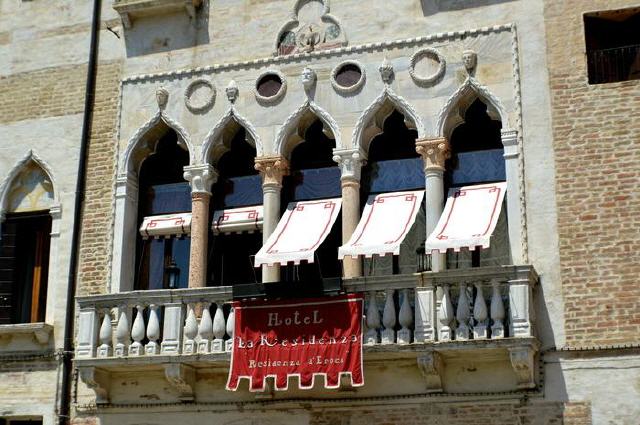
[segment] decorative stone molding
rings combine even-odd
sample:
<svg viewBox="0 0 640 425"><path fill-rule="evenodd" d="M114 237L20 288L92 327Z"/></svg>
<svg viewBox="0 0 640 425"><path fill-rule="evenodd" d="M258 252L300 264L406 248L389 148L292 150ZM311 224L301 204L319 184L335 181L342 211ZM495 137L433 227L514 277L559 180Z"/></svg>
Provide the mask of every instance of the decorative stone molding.
<svg viewBox="0 0 640 425"><path fill-rule="evenodd" d="M317 77L316 72L308 66L303 69L301 76L301 82L304 88L307 93L316 85Z"/></svg>
<svg viewBox="0 0 640 425"><path fill-rule="evenodd" d="M110 375L107 371L101 369L93 366L86 366L78 368L80 378L88 387L94 391L96 398L96 404L105 404L109 403Z"/></svg>
<svg viewBox="0 0 640 425"><path fill-rule="evenodd" d="M244 128L248 136L247 141L256 148L257 155L261 155L263 151L262 143L257 131L253 125L236 110L235 106L232 105L214 127L209 132L203 141L201 149L201 159L202 163L215 163L223 154L229 150L229 146L225 145L223 138L224 131L234 121L240 126Z"/></svg>
<svg viewBox="0 0 640 425"><path fill-rule="evenodd" d="M351 94L358 92L364 85L366 80L366 73L363 64L358 61L354 60L347 60L340 63L334 67L331 73L330 78L331 83L334 89L337 92L344 95ZM350 86L344 86L340 85L336 79L338 71L348 65L352 65L356 67L360 70L361 74L360 78L354 85Z"/></svg>
<svg viewBox="0 0 640 425"><path fill-rule="evenodd" d="M342 26L338 18L330 14L329 0L296 0L289 20L281 26L276 37L274 47L274 56L301 54L325 50L347 45L347 39ZM303 6L310 3L318 3L322 6L319 14L313 17L308 21L299 21L299 13Z"/></svg>
<svg viewBox="0 0 640 425"><path fill-rule="evenodd" d="M193 165L184 167L184 172L183 176L185 180L189 181L192 190L192 194L200 193L205 194L211 194L211 185L217 181L218 174L212 166L208 164L202 164L200 165Z"/></svg>
<svg viewBox="0 0 640 425"><path fill-rule="evenodd" d="M493 94L490 90L473 77L468 77L462 84L447 100L438 115L436 127L437 134L440 136L448 137L453 130L464 121L464 113L469 105L478 97L487 104L487 112L492 119L496 120L500 120L504 128L509 128L509 120L505 109L500 99Z"/></svg>
<svg viewBox="0 0 640 425"><path fill-rule="evenodd" d="M263 182L263 186L273 185L278 187L282 185L282 177L289 174L289 163L287 159L278 155L270 156L257 157L255 160L255 169L259 171L262 177Z"/></svg>
<svg viewBox="0 0 640 425"><path fill-rule="evenodd" d="M216 96L216 89L212 82L205 79L198 79L191 82L186 88L184 96L185 105L192 113L202 113L210 109L214 104ZM205 96L204 102L200 104L194 104L193 100L195 93L200 90L205 90L209 92Z"/></svg>
<svg viewBox="0 0 640 425"><path fill-rule="evenodd" d="M30 162L32 162L43 171L51 185L53 194L53 201L49 208L55 208L60 206L60 202L58 192L50 165L42 159L31 149L23 156L23 158L14 165L0 185L0 215L4 215L8 210L8 206L7 204L11 193L14 181L20 174L24 170L28 167Z"/></svg>
<svg viewBox="0 0 640 425"><path fill-rule="evenodd" d="M195 164L196 160L195 151L187 131L184 127L160 109L157 113L138 129L129 140L119 165L121 174L132 172L137 175L139 165L143 159L153 152L155 145L152 140L146 140L145 136L157 126L163 124L176 131L178 138L178 144L183 148L189 152L190 164Z"/></svg>
<svg viewBox="0 0 640 425"><path fill-rule="evenodd" d="M354 180L359 182L361 177L361 169L366 160L366 154L360 149L333 149L333 160L338 163L341 170L341 180Z"/></svg>
<svg viewBox="0 0 640 425"><path fill-rule="evenodd" d="M276 103L281 100L284 96L286 92L287 88L287 81L283 73L277 70L270 69L263 72L257 77L255 81L254 92L255 97L259 104L264 105L271 105ZM282 84L277 93L272 96L265 96L261 95L258 91L258 85L261 80L268 75L277 75L281 81Z"/></svg>
<svg viewBox="0 0 640 425"><path fill-rule="evenodd" d="M196 373L194 368L183 364L172 363L170 364L165 364L164 367L165 377L168 383L178 392L180 400L185 401L194 401L194 393Z"/></svg>
<svg viewBox="0 0 640 425"><path fill-rule="evenodd" d="M535 371L534 358L534 352L532 348L528 347L519 347L515 348L510 348L509 353L511 364L516 376L518 388L524 389L535 388L534 369Z"/></svg>
<svg viewBox="0 0 640 425"><path fill-rule="evenodd" d="M382 79L385 84L391 84L392 81L394 77L394 69L392 64L388 61L386 57L385 57L382 63L379 67L378 69L380 73Z"/></svg>
<svg viewBox="0 0 640 425"><path fill-rule="evenodd" d="M426 382L427 392L435 393L443 391L443 385L442 383L443 379L444 363L440 354L434 351L430 351L419 355L417 358L417 364Z"/></svg>
<svg viewBox="0 0 640 425"><path fill-rule="evenodd" d="M477 66L477 53L472 50L465 50L462 54L462 62L468 75L472 77L475 73Z"/></svg>
<svg viewBox="0 0 640 425"><path fill-rule="evenodd" d="M383 106L385 102L389 102L403 114L406 122L410 128L415 128L420 138L425 136L426 131L418 113L403 97L395 93L389 86L386 86L381 93L362 113L357 120L353 133L351 146L358 147L368 153L368 145L373 137L382 132L382 122L376 122L374 118L376 114ZM368 140L363 140L365 132L370 123L374 127L374 131L368 132Z"/></svg>
<svg viewBox="0 0 640 425"><path fill-rule="evenodd" d="M184 10L191 19L194 19L196 15L196 9L201 6L203 0L113 0L113 9L120 15L124 28L129 29L133 26L133 18L140 16L154 16Z"/></svg>
<svg viewBox="0 0 640 425"><path fill-rule="evenodd" d="M231 80L225 89L226 96L229 101L229 102L233 104L237 100L239 93L239 89L237 84L235 80Z"/></svg>
<svg viewBox="0 0 640 425"><path fill-rule="evenodd" d="M305 128L300 128L300 122L306 114L311 113L321 120L324 126L324 132L328 128L335 141L336 149L343 149L341 137L340 128L337 123L330 114L313 101L308 99L290 115L287 118L276 134L275 143L275 153L288 157L296 145L303 140Z"/></svg>
<svg viewBox="0 0 640 425"><path fill-rule="evenodd" d="M326 50L292 54L282 56L266 57L245 61L223 63L200 67L180 69L164 72L133 75L123 79L122 84L163 79L171 79L188 76L195 73L199 74L226 71L239 68L243 69L293 63L298 62L302 59L309 60L322 57L338 57L345 54L369 53L409 47L418 47L425 44L456 40L487 34L491 34L503 32L510 32L515 35L515 27L512 23L458 31L434 33L430 35L418 37L380 42L372 42L354 46L334 48Z"/></svg>
<svg viewBox="0 0 640 425"><path fill-rule="evenodd" d="M445 72L446 68L446 60L436 49L428 47L419 50L412 55L410 59L409 74L416 84L420 86L431 86L441 79ZM419 75L415 70L416 65L423 60L431 60L437 63L437 69L433 74L425 76Z"/></svg>
<svg viewBox="0 0 640 425"><path fill-rule="evenodd" d="M449 142L444 138L440 137L438 138L429 138L416 140L416 152L422 156L424 163L424 171L433 170L445 171L445 161L450 158L451 154Z"/></svg>
<svg viewBox="0 0 640 425"><path fill-rule="evenodd" d="M41 346L48 346L51 336L53 333L53 326L48 324L39 322L40 323L28 323L18 324L0 325L0 340L10 340L15 337L25 336L27 337L32 336L34 341Z"/></svg>

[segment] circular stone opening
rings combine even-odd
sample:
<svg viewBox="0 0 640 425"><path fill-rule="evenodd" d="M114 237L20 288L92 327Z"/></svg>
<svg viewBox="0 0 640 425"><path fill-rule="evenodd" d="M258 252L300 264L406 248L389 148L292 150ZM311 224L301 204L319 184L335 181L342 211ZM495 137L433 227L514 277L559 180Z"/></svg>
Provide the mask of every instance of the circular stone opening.
<svg viewBox="0 0 640 425"><path fill-rule="evenodd" d="M257 82L256 89L259 95L266 98L274 97L279 92L283 85L282 79L276 74L266 74Z"/></svg>
<svg viewBox="0 0 640 425"><path fill-rule="evenodd" d="M352 63L348 63L341 66L338 70L335 75L335 80L339 86L345 88L349 88L355 86L359 82L362 77L362 71L358 65Z"/></svg>

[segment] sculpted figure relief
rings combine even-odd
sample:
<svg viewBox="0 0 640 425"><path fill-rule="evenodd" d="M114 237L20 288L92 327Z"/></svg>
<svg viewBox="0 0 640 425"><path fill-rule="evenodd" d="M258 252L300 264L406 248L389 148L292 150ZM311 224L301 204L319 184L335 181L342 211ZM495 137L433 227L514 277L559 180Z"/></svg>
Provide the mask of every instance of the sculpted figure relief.
<svg viewBox="0 0 640 425"><path fill-rule="evenodd" d="M474 73L477 65L477 53L472 50L465 50L462 55L462 61L468 74L471 75Z"/></svg>

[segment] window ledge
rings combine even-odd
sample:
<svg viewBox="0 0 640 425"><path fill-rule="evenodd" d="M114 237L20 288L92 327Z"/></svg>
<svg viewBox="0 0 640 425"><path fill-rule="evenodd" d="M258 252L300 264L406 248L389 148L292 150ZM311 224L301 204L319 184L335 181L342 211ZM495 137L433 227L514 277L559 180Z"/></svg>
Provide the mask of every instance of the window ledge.
<svg viewBox="0 0 640 425"><path fill-rule="evenodd" d="M184 10L190 18L195 18L195 11L201 4L203 0L114 0L113 5L113 9L120 14L123 24L125 28L131 28L132 24L132 18L147 16L155 16L169 13L173 13L177 11Z"/></svg>
<svg viewBox="0 0 640 425"><path fill-rule="evenodd" d="M42 346L47 346L53 332L53 326L42 322L38 323L11 324L5 325L0 325L0 347L10 344L14 339L23 339L26 337L32 336L37 343Z"/></svg>

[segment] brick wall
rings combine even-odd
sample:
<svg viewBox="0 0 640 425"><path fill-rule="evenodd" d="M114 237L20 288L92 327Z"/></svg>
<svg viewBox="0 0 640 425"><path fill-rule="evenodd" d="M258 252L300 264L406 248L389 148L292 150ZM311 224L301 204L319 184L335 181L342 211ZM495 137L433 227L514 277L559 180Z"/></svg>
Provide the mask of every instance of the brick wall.
<svg viewBox="0 0 640 425"><path fill-rule="evenodd" d="M547 39L547 54L551 88L552 118L557 180L558 223L560 243L560 257L564 300L567 344L571 346L602 345L635 342L640 331L640 286L637 279L640 274L640 171L640 86L640 80L591 86L587 81L583 18L583 12L638 6L640 2L591 0L576 2L548 0L544 2Z"/></svg>
<svg viewBox="0 0 640 425"><path fill-rule="evenodd" d="M581 404L575 405L583 409L575 409L569 405L565 406L561 403L503 403L487 401L483 402L459 404L435 403L424 404L418 407L410 406L405 407L389 406L385 408L342 411L319 411L312 413L311 425L366 425L370 424L385 425L434 425L438 424L459 425L503 425L526 424L552 425L556 424L579 425L591 424L588 405ZM573 416L566 414L570 408L574 411ZM580 421L586 417L589 421ZM586 412L587 416L579 415Z"/></svg>
<svg viewBox="0 0 640 425"><path fill-rule="evenodd" d="M113 206L113 188L115 168L114 158L116 145L117 115L121 62L104 62L99 64L96 79L96 91L90 142L88 149L85 202L82 217L82 228L80 248L78 285L76 294L80 296L105 292L109 277L109 259Z"/></svg>
<svg viewBox="0 0 640 425"><path fill-rule="evenodd" d="M85 85L87 65L71 65L44 69L36 71L21 73L0 77L0 93L2 93L2 102L0 102L0 124L8 123L23 120L77 114L83 113Z"/></svg>

